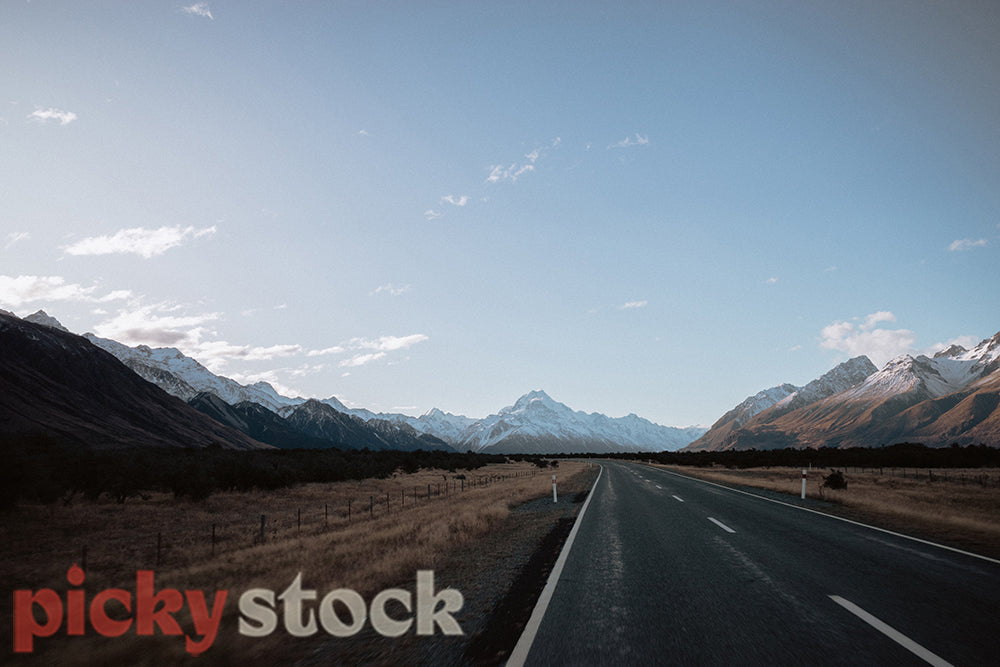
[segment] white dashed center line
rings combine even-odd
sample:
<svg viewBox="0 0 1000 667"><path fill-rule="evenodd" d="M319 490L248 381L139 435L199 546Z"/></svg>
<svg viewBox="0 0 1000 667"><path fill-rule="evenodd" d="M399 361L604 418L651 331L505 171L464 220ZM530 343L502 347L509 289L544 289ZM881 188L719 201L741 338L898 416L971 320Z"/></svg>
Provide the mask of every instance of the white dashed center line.
<svg viewBox="0 0 1000 667"><path fill-rule="evenodd" d="M708 517L708 521L709 520L721 528L729 533L735 533L735 531L721 522L712 517Z"/></svg>

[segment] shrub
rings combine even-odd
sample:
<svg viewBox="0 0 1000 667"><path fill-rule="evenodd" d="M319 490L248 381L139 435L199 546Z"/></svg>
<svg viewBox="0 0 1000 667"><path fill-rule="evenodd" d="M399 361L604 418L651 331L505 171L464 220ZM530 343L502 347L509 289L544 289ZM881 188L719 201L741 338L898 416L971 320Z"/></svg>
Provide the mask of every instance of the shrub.
<svg viewBox="0 0 1000 667"><path fill-rule="evenodd" d="M822 487L837 490L847 489L847 481L841 471L833 470L830 474L824 477Z"/></svg>

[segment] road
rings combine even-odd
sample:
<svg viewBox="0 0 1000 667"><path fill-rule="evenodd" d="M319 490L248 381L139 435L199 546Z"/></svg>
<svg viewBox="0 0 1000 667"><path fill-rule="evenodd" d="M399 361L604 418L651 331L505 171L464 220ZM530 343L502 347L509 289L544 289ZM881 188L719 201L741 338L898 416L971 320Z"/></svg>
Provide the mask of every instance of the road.
<svg viewBox="0 0 1000 667"><path fill-rule="evenodd" d="M1000 563L922 543L639 464L605 462L526 657L527 665L659 664L694 665L1000 665ZM523 639L510 663L519 664L527 642Z"/></svg>

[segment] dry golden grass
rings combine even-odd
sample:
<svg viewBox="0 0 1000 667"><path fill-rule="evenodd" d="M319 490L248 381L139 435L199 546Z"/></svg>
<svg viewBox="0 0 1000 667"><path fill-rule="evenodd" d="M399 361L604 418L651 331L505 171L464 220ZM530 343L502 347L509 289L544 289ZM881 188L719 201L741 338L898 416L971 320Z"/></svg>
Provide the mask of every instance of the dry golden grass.
<svg viewBox="0 0 1000 667"><path fill-rule="evenodd" d="M903 469L851 468L844 473L849 487L843 491L820 488L824 478L831 470L807 470L807 497L829 501L854 512L856 516L886 528L918 533L923 537L935 538L991 556L1000 558L1000 469L907 470L903 478ZM743 485L785 493L796 498L800 497L802 469L778 467L743 469L669 467L683 474L725 484Z"/></svg>
<svg viewBox="0 0 1000 667"><path fill-rule="evenodd" d="M519 504L551 493L551 472L527 463L508 463L457 474L439 470L396 475L391 478L301 486L271 492L219 493L200 503L181 501L159 494L126 503L78 501L67 507L24 506L5 515L1 530L0 574L7 601L16 588L67 590L66 569L81 560L86 546L87 596L114 586L135 591L135 570L150 569L156 571L156 589L205 590L210 601L215 590L230 590L218 639L206 656L212 664L245 663L246 659L285 662L309 642L290 642L280 625L273 637L251 640L236 633L237 597L245 590L259 586L281 593L301 571L304 587L324 593L339 587L353 588L368 600L378 591L396 584L411 589L417 569L435 569L449 552L485 534ZM134 637L134 630L117 639L55 637L37 640L36 655L49 664L161 664L187 661L183 640L176 637ZM580 471L586 464L563 461L558 470L560 480ZM10 658L10 621L2 632ZM261 514L266 516L265 541L260 543ZM212 525L216 535L215 556L212 552Z"/></svg>

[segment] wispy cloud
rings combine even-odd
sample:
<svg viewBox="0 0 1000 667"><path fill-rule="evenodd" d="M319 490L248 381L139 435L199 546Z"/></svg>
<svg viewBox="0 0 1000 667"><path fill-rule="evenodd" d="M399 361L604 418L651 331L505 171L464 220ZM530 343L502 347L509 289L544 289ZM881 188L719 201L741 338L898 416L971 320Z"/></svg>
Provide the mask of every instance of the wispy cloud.
<svg viewBox="0 0 1000 667"><path fill-rule="evenodd" d="M54 301L75 301L97 303L102 303L130 298L131 294L128 290L112 291L98 297L97 286L85 287L76 283L69 283L61 276L51 276L20 275L16 277L0 275L0 303L16 307L31 303L44 303Z"/></svg>
<svg viewBox="0 0 1000 667"><path fill-rule="evenodd" d="M366 353L358 354L350 358L340 362L340 367L359 367L384 358L387 356L385 352L378 352L374 353Z"/></svg>
<svg viewBox="0 0 1000 667"><path fill-rule="evenodd" d="M524 174L535 170L534 164L524 164L514 163L508 166L498 165L493 165L489 166L490 172L486 180L491 183L496 183L504 181L516 182L517 179Z"/></svg>
<svg viewBox="0 0 1000 667"><path fill-rule="evenodd" d="M449 195L441 198L441 203L447 203L455 206L462 207L466 206L469 201L469 197L464 195L457 197Z"/></svg>
<svg viewBox="0 0 1000 667"><path fill-rule="evenodd" d="M47 108L45 109L39 108L27 116L30 119L35 120L40 122L57 121L59 125L64 126L78 119L76 113L53 108Z"/></svg>
<svg viewBox="0 0 1000 667"><path fill-rule="evenodd" d="M27 232L14 232L9 234L5 237L7 238L4 247L5 251L18 242L26 240L30 238L30 234Z"/></svg>
<svg viewBox="0 0 1000 667"><path fill-rule="evenodd" d="M212 235L217 231L215 226L199 229L190 226L185 228L174 226L155 229L135 228L123 229L110 236L89 237L64 248L65 253L79 256L117 254L136 254L148 259L161 254L189 240Z"/></svg>
<svg viewBox="0 0 1000 667"><path fill-rule="evenodd" d="M360 348L376 350L383 352L395 351L409 348L416 344L429 340L429 337L423 334L413 334L405 336L384 336L374 339L354 338L349 343Z"/></svg>
<svg viewBox="0 0 1000 667"><path fill-rule="evenodd" d="M189 6L185 6L181 8L181 11L189 15L203 17L214 21L214 17L212 14L208 4L206 3L196 3Z"/></svg>
<svg viewBox="0 0 1000 667"><path fill-rule="evenodd" d="M412 286L408 284L407 285L397 286L390 283L389 284L381 285L371 292L372 295L376 294L385 293L394 296L399 296L411 290Z"/></svg>
<svg viewBox="0 0 1000 667"><path fill-rule="evenodd" d="M912 331L905 329L891 329L879 328L879 324L886 322L896 322L896 317L891 311L879 311L862 318L856 318L852 321L839 321L822 328L820 346L826 349L837 350L847 353L851 357L864 354L868 356L879 368L894 357L912 352L916 337Z"/></svg>
<svg viewBox="0 0 1000 667"><path fill-rule="evenodd" d="M154 347L171 346L180 347L185 353L195 356L199 345L206 334L211 334L205 324L222 318L220 313L179 314L184 309L176 305L165 302L156 304L133 306L121 310L115 315L97 324L94 328L94 333L100 337L112 339L124 344L132 346L143 344Z"/></svg>
<svg viewBox="0 0 1000 667"><path fill-rule="evenodd" d="M637 309L646 307L648 304L648 300L638 300L624 303L618 308L621 310Z"/></svg>
<svg viewBox="0 0 1000 667"><path fill-rule="evenodd" d="M489 165L489 174L486 181L492 183L507 181L514 182L521 176L527 173L535 171L535 165L547 154L548 150L557 148L562 142L561 137L557 137L549 143L537 147L525 155L523 160L506 165L502 163Z"/></svg>
<svg viewBox="0 0 1000 667"><path fill-rule="evenodd" d="M779 280L776 276L770 276L765 282L765 284L770 285L778 284Z"/></svg>
<svg viewBox="0 0 1000 667"><path fill-rule="evenodd" d="M948 247L949 251L966 251L978 247L983 247L989 244L986 239L978 239L976 240L967 238L965 239L959 239L952 242Z"/></svg>
<svg viewBox="0 0 1000 667"><path fill-rule="evenodd" d="M443 214L433 209L428 209L424 214L425 219L428 221L432 221L438 218Z"/></svg>
<svg viewBox="0 0 1000 667"><path fill-rule="evenodd" d="M609 145L607 149L624 148L649 145L650 141L647 135L641 135L637 133L633 136L629 136L618 142Z"/></svg>

